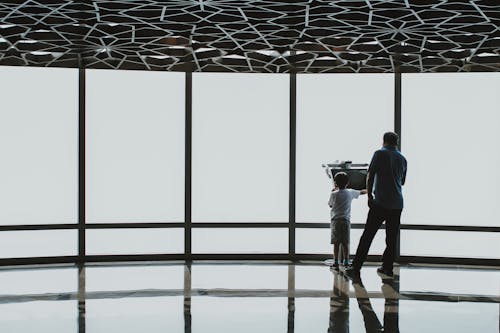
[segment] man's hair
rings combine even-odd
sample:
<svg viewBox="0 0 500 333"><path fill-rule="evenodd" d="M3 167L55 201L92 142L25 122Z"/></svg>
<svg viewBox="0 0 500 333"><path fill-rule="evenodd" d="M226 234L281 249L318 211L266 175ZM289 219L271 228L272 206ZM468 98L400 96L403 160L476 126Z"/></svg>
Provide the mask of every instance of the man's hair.
<svg viewBox="0 0 500 333"><path fill-rule="evenodd" d="M344 188L347 186L349 179L348 175L344 172L339 172L335 174L334 179L335 184L340 188Z"/></svg>
<svg viewBox="0 0 500 333"><path fill-rule="evenodd" d="M393 132L385 132L383 138L383 143L386 144L393 146L397 146L398 144L399 138L398 134L397 134Z"/></svg>

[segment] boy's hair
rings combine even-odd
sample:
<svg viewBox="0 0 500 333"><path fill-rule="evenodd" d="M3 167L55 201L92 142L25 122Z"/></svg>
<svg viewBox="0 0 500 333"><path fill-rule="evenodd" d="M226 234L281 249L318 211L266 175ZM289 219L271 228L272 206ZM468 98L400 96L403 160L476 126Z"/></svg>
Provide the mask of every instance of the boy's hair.
<svg viewBox="0 0 500 333"><path fill-rule="evenodd" d="M398 144L399 138L398 134L397 134L393 132L386 132L383 137L383 142L386 144L393 146L397 146Z"/></svg>
<svg viewBox="0 0 500 333"><path fill-rule="evenodd" d="M349 179L348 175L344 172L337 172L334 177L334 181L337 186L342 189L346 187L348 183Z"/></svg>

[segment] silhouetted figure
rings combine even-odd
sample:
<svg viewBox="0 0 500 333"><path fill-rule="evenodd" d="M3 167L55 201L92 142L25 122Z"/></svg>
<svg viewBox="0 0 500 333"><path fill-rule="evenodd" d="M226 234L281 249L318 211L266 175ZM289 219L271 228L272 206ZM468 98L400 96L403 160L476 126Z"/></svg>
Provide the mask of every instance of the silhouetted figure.
<svg viewBox="0 0 500 333"><path fill-rule="evenodd" d="M367 292L360 278L353 280L353 286L360 310L361 310L363 316L365 327L367 333L377 332L392 333L399 333L398 321L399 317L399 308L397 288L386 280L384 282L382 289L385 298L384 315L384 323L382 325L373 309Z"/></svg>
<svg viewBox="0 0 500 333"><path fill-rule="evenodd" d="M384 312L384 333L399 333L399 282L391 279L383 279L383 284L381 288L385 299Z"/></svg>
<svg viewBox="0 0 500 333"><path fill-rule="evenodd" d="M349 333L349 283L341 274L334 273L334 284L333 295L330 299L330 309L329 324L328 333Z"/></svg>
<svg viewBox="0 0 500 333"><path fill-rule="evenodd" d="M372 158L368 171L367 180L368 204L370 208L364 230L360 240L352 266L346 269L345 272L349 277L359 276L360 270L365 260L374 237L376 233L385 220L386 226L386 248L383 254L383 264L377 271L388 276L393 276L393 265L395 258L395 250L399 232L400 218L403 207L402 185L405 183L407 167L407 162L404 156L398 151L397 147L399 138L397 134L392 132L386 132L383 137L383 147L375 152Z"/></svg>
<svg viewBox="0 0 500 333"><path fill-rule="evenodd" d="M331 209L331 243L334 247L334 262L333 266L335 270L339 271L339 263L348 266L350 249L349 250L350 236L351 203L353 199L357 199L360 195L368 193L366 190L356 190L347 188L349 181L348 175L344 172L338 172L334 177L334 183L335 187L330 194L330 198L328 203ZM340 251L342 255L339 254Z"/></svg>

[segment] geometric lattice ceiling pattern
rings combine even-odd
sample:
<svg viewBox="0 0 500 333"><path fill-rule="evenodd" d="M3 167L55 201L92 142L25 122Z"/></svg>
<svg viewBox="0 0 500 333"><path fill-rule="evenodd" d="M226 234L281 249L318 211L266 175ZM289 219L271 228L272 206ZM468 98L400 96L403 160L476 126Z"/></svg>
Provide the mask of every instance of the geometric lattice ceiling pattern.
<svg viewBox="0 0 500 333"><path fill-rule="evenodd" d="M500 0L463 1L429 0L295 1L291 2L242 0L152 1L67 1L41 0L37 1L1 1L0 6L0 65L102 68L206 72L218 71L282 73L287 72L309 73L332 72L445 72L500 71Z"/></svg>

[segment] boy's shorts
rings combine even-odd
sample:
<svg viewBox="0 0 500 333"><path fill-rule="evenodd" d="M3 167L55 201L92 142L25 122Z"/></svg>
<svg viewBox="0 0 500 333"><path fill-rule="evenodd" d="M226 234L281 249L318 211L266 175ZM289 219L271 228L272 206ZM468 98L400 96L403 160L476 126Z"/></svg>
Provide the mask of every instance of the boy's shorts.
<svg viewBox="0 0 500 333"><path fill-rule="evenodd" d="M341 243L346 245L349 244L350 236L350 221L344 218L334 218L331 222L331 244L337 244Z"/></svg>

